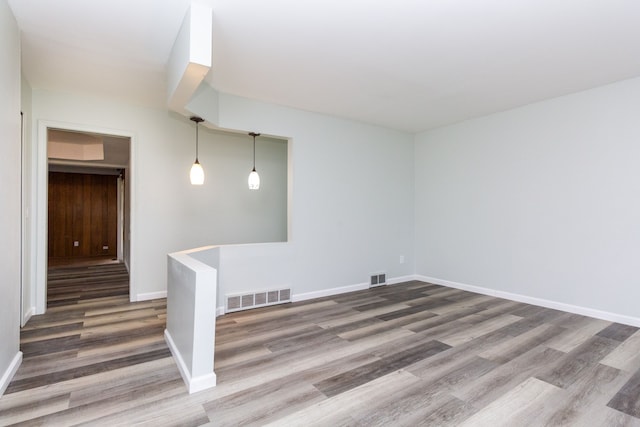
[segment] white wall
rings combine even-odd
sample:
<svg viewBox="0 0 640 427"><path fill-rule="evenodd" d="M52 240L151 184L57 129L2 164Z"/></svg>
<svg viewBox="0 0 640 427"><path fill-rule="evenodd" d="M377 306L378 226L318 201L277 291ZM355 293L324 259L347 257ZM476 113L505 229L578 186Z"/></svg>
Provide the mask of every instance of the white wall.
<svg viewBox="0 0 640 427"><path fill-rule="evenodd" d="M286 281L295 294L368 282L369 274L385 270L389 278L413 274L413 172L412 168L413 140L411 135L382 128L225 96L225 119L222 127L291 138L288 156L292 156L292 173L291 242L286 252L292 256L279 257L280 266L273 264L268 277L259 275L242 253L235 264L243 275L257 275L249 281L228 280L229 288L220 292L241 292ZM195 133L192 122L171 113L72 95L33 90L33 120L55 121L107 128L132 134L132 182L133 188L132 259L131 274L136 298L152 297L166 290L166 254L205 245L280 240L285 224L270 228L260 221L270 200L282 200L284 196L269 196L268 188L273 181L285 185L285 175L269 176L274 164L264 152L270 144L284 149L283 143L260 137L257 141L257 167L263 183L259 192L249 192L245 182L251 167L251 139L245 134L226 137L246 151L231 156L229 145L219 144L220 134L201 128L200 160L207 175L204 187L189 186L188 172L194 156ZM276 233L261 239L249 232L256 224ZM268 251L259 256L269 257L269 244L250 246L250 251ZM232 177L230 169L235 161L238 165ZM229 203L232 194L243 198ZM405 255L406 263L399 264L399 255Z"/></svg>
<svg viewBox="0 0 640 427"><path fill-rule="evenodd" d="M292 173L290 241L286 244L242 245L225 248L221 253L219 301L224 302L223 296L228 293L258 290L279 286L291 286L293 295L310 294L333 288L369 283L369 274L385 271L388 278L399 278L412 275L414 271L413 256L413 137L408 134L379 127L263 103L208 90L199 90L198 114L217 122L222 128L239 129L253 129L269 134L287 136L290 140ZM400 264L400 255L405 255L405 264Z"/></svg>
<svg viewBox="0 0 640 427"><path fill-rule="evenodd" d="M2 219L0 223L0 240L3 246L3 254L0 258L0 297L2 303L0 314L0 395L4 391L20 362L21 356L19 349L20 305L21 205L21 158L20 135L20 104L21 100L20 51L19 31L14 17L5 0L0 0L0 94L0 158L2 163L0 167L0 204L2 211Z"/></svg>
<svg viewBox="0 0 640 427"><path fill-rule="evenodd" d="M205 182L202 188L196 188L194 204L183 211L184 217L200 218L199 226L191 230L190 240L196 244L190 248L213 244L278 242L287 241L287 140L262 136L256 137L256 167L261 179L260 190L254 191L248 189L248 177L253 167L253 139L245 133L225 134L201 127L199 131L199 160L205 171ZM195 158L195 129L193 128L189 140L188 155L189 169Z"/></svg>
<svg viewBox="0 0 640 427"><path fill-rule="evenodd" d="M167 311L165 337L190 394L216 385L216 375L214 371L214 362L216 314L212 307L216 307L217 275L220 247L211 247L198 251L185 251L168 255L168 274ZM205 259L206 263L200 260Z"/></svg>
<svg viewBox="0 0 640 427"><path fill-rule="evenodd" d="M538 103L417 135L415 148L416 272L420 275L612 313L640 318L640 273L638 261L640 248L640 79L634 79Z"/></svg>
<svg viewBox="0 0 640 427"><path fill-rule="evenodd" d="M159 296L166 291L166 254L207 244L260 242L286 239L286 143L268 138L259 138L257 142L257 168L261 175L262 185L258 192L249 191L246 180L252 167L252 140L247 134L233 135L200 128L200 161L205 169L206 179L204 186L191 186L189 182L189 170L195 158L195 126L187 118L168 112L65 93L59 93L33 89L34 144L37 144L39 123L51 123L72 128L76 127L132 137L132 167L127 176L132 186L131 227L131 264L132 296L134 300ZM38 222L46 221L43 214Z"/></svg>

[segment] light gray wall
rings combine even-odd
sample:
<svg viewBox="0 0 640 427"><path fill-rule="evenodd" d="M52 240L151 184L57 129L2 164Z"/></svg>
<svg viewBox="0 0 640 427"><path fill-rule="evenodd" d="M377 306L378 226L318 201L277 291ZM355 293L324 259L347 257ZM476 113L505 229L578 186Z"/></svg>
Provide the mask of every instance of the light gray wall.
<svg viewBox="0 0 640 427"><path fill-rule="evenodd" d="M259 191L249 191L246 180L252 167L252 140L246 133L235 134L210 130L200 126L200 160L205 170L206 178L204 186L192 186L189 182L189 171L195 156L195 124L186 118L169 112L65 93L59 93L34 89L33 93L34 151L38 150L38 133L39 121L82 127L119 135L132 135L132 164L128 177L133 198L131 209L131 259L132 295L134 299L145 298L166 290L166 254L207 244L220 244L279 241L286 240L287 156L287 142L271 138L259 137L256 144L256 164L262 183ZM45 215L37 221L46 221Z"/></svg>
<svg viewBox="0 0 640 427"><path fill-rule="evenodd" d="M417 135L415 148L416 272L420 275L634 317L640 317L640 273L638 259L640 250L640 79L633 79L473 120Z"/></svg>
<svg viewBox="0 0 640 427"><path fill-rule="evenodd" d="M258 129L268 134L283 135L290 138L292 164L291 183L291 231L289 244L283 245L253 245L229 247L221 251L220 288L219 301L223 302L224 294L281 287L291 287L293 296L311 296L334 288L367 284L371 273L385 272L391 280L413 275L413 203L414 179L412 163L413 149L413 135L380 127L273 105L225 94L217 94L211 87L208 91L200 89L199 98L197 113L218 123L223 128ZM400 255L404 255L405 262L400 264Z"/></svg>
<svg viewBox="0 0 640 427"><path fill-rule="evenodd" d="M191 204L184 207L183 218L193 218L200 223L200 227L186 228L185 232L196 247L214 244L225 244L278 242L287 241L287 140L262 136L256 137L256 169L261 179L260 190L253 191L248 189L248 176L253 167L253 139L244 133L223 133L205 128L201 126L199 130L199 160L205 171L205 184L200 187L191 187L193 198ZM187 152L190 157L187 170L195 158L195 128L191 128L187 144ZM188 169L182 178L188 179Z"/></svg>
<svg viewBox="0 0 640 427"><path fill-rule="evenodd" d="M166 254L203 245L281 240L286 223L274 224L267 219L270 204L291 211L290 237L295 256L282 260L284 271L275 265L269 278L256 278L256 282L229 281L232 293L265 286L271 281L291 284L294 292L306 292L339 286L366 283L371 272L386 271L391 278L413 274L413 139L411 135L374 126L263 104L225 98L226 128L291 138L288 148L281 142L260 137L257 142L257 166L262 182L259 192L248 191L246 180L252 166L251 139L245 134L222 137L211 131L201 129L200 160L206 172L205 186L197 187L189 185L188 171L194 159L195 130L189 120L167 112L73 95L33 90L33 120L56 121L123 131L132 135L132 177L133 195L131 239L132 245L131 275L135 294L144 297L166 290ZM285 153L293 157L290 168L293 206L285 206L286 178L279 164ZM249 259L239 267L247 271L253 270ZM256 227L272 234L256 237ZM270 194L272 184L283 188ZM400 264L399 255L405 255L406 263ZM256 245L263 249L271 245Z"/></svg>
<svg viewBox="0 0 640 427"><path fill-rule="evenodd" d="M2 305L0 312L0 393L4 391L19 360L20 298L21 210L21 175L20 118L21 87L20 64L20 47L19 32L16 21L5 0L0 0L0 94L0 157L2 164L0 168L0 204L2 211L2 219L0 223L0 240L3 246L3 254L0 258L0 298Z"/></svg>

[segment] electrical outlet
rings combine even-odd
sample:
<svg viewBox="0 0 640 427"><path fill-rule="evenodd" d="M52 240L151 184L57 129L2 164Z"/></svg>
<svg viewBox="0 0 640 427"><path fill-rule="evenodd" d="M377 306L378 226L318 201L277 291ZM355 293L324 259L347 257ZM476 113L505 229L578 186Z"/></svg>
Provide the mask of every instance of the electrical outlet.
<svg viewBox="0 0 640 427"><path fill-rule="evenodd" d="M73 244L74 247L79 247L79 241L74 241Z"/></svg>
<svg viewBox="0 0 640 427"><path fill-rule="evenodd" d="M400 264L404 264L405 263L405 259L404 255L400 255L399 258L399 262Z"/></svg>
<svg viewBox="0 0 640 427"><path fill-rule="evenodd" d="M109 246L105 245L103 245L102 249L104 250L108 250L109 248Z"/></svg>

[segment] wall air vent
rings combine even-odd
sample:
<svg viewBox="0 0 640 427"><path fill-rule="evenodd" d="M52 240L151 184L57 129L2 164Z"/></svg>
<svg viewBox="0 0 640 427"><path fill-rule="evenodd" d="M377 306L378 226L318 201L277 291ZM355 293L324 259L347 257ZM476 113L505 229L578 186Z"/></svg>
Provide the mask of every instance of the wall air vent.
<svg viewBox="0 0 640 427"><path fill-rule="evenodd" d="M277 303L279 299L279 291L268 291L267 293L268 297L267 302L270 303Z"/></svg>
<svg viewBox="0 0 640 427"><path fill-rule="evenodd" d="M227 297L227 311L234 310L241 308L241 297L239 296L235 296L231 297Z"/></svg>
<svg viewBox="0 0 640 427"><path fill-rule="evenodd" d="M261 307L291 302L291 289L285 289L271 290L239 294L226 295L226 308L225 313L251 309Z"/></svg>
<svg viewBox="0 0 640 427"><path fill-rule="evenodd" d="M370 277L370 288L373 287L381 286L386 285L386 273L380 273L376 274L372 274Z"/></svg>
<svg viewBox="0 0 640 427"><path fill-rule="evenodd" d="M260 292L255 294L254 303L256 305L265 305L267 301L266 296L266 292Z"/></svg>
<svg viewBox="0 0 640 427"><path fill-rule="evenodd" d="M241 306L242 308L246 307L250 307L254 306L254 294L249 294L247 295L242 295L241 300Z"/></svg>

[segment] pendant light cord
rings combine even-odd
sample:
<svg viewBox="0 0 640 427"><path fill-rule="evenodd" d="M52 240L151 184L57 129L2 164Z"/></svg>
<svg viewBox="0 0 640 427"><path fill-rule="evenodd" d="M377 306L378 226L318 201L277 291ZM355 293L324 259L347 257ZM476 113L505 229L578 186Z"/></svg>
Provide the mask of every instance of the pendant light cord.
<svg viewBox="0 0 640 427"><path fill-rule="evenodd" d="M196 159L195 163L199 163L198 159L199 137L198 128L199 128L198 124L202 122L205 121L201 118L197 116L193 116L189 118L191 119L190 120L196 123Z"/></svg>
<svg viewBox="0 0 640 427"><path fill-rule="evenodd" d="M253 171L255 171L255 164L256 148L255 150L256 144L256 137L261 135L259 134L261 133L250 132L249 135L253 137Z"/></svg>
<svg viewBox="0 0 640 427"><path fill-rule="evenodd" d="M199 139L198 134L198 123L196 120L196 162L198 162L198 143Z"/></svg>

